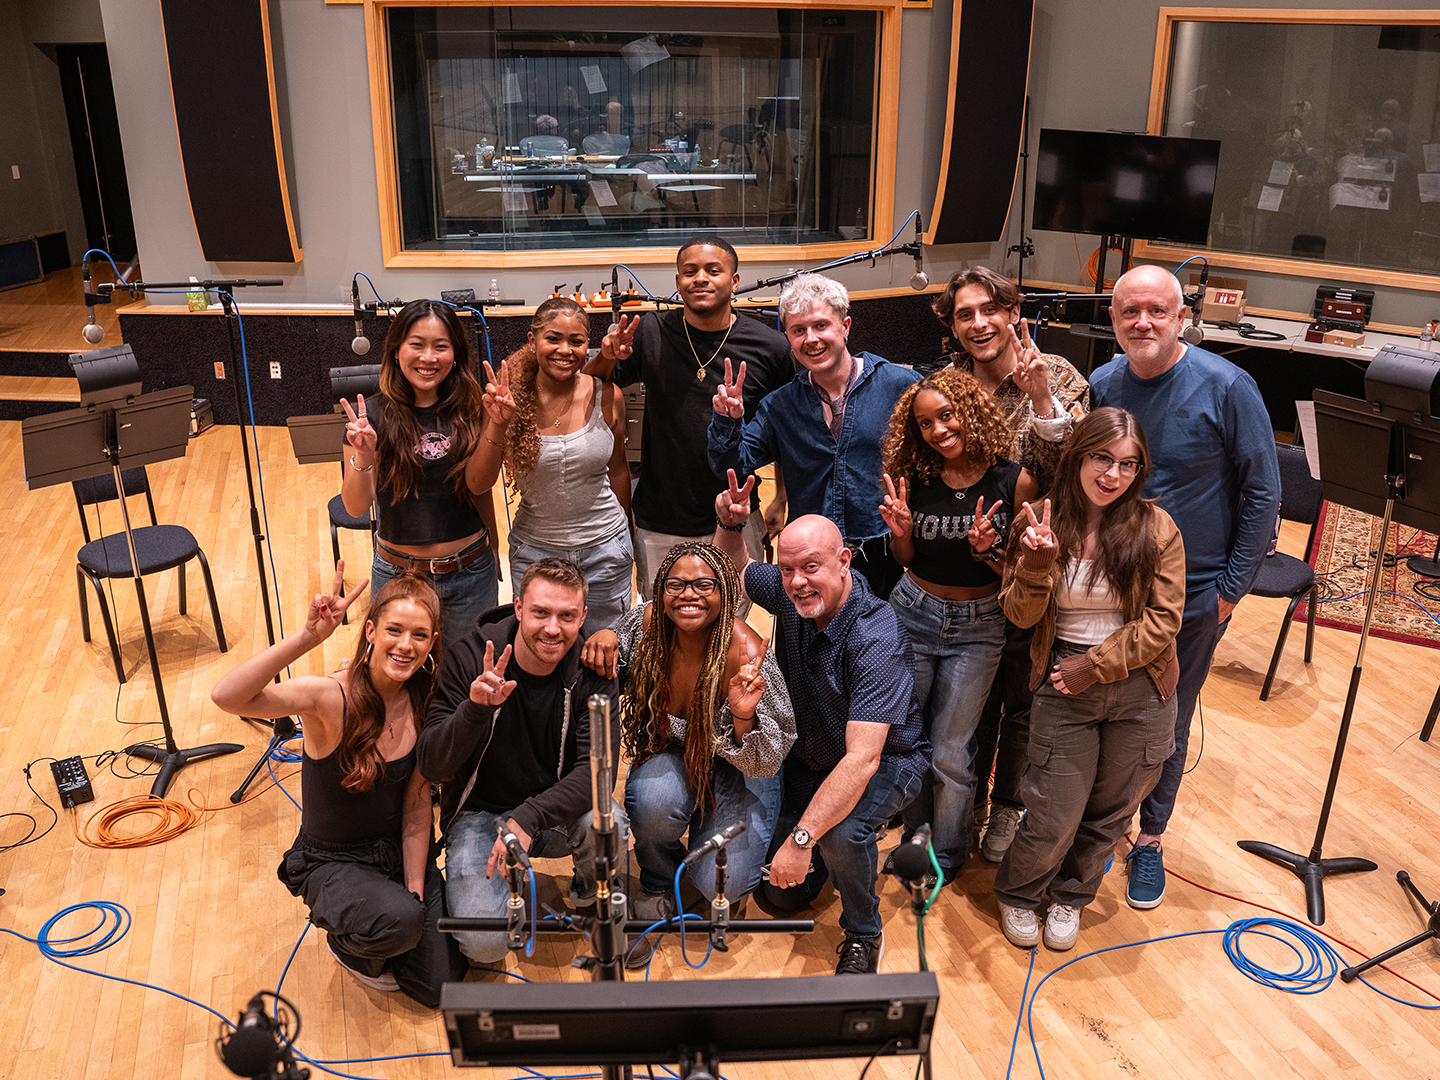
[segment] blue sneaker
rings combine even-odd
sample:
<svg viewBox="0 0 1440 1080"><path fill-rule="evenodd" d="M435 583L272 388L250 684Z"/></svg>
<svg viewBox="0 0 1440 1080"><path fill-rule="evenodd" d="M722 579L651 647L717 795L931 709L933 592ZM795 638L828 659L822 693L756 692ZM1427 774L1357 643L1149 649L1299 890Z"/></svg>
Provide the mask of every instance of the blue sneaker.
<svg viewBox="0 0 1440 1080"><path fill-rule="evenodd" d="M1162 853L1159 841L1152 841L1148 844L1134 847L1125 860L1129 865L1129 875L1126 893L1127 902L1134 908L1146 910L1158 907L1164 898L1166 877Z"/></svg>

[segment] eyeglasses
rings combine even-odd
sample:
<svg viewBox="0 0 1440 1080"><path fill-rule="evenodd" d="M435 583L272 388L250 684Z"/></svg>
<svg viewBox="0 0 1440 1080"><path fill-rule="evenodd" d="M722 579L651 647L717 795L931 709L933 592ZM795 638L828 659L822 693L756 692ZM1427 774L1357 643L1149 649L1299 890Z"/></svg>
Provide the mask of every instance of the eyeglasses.
<svg viewBox="0 0 1440 1080"><path fill-rule="evenodd" d="M1103 475L1118 466L1120 474L1125 477L1132 478L1139 472L1142 463L1134 459L1118 460L1103 452L1088 452L1087 456L1094 470Z"/></svg>
<svg viewBox="0 0 1440 1080"><path fill-rule="evenodd" d="M705 577L694 579L686 579L675 577L666 577L662 583L662 588L665 594L671 596L681 596L689 586L697 596L708 596L719 588L720 582L712 577Z"/></svg>

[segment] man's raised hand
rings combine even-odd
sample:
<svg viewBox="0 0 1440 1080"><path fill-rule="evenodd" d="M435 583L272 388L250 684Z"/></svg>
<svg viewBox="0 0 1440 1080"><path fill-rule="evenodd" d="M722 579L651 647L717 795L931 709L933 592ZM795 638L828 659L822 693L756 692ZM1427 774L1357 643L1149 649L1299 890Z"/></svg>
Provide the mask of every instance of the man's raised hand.
<svg viewBox="0 0 1440 1080"><path fill-rule="evenodd" d="M602 355L609 359L618 360L625 359L631 356L633 351L633 338L638 325L639 315L627 316L622 315L617 323L611 325L604 336L601 348Z"/></svg>
<svg viewBox="0 0 1440 1080"><path fill-rule="evenodd" d="M493 642L486 641L483 670L472 683L470 689L470 699L476 704L498 708L510 695L518 684L513 680L505 680L504 673L512 653L512 646L506 645L498 660L495 658Z"/></svg>
<svg viewBox="0 0 1440 1080"><path fill-rule="evenodd" d="M713 398L714 412L729 416L734 419L743 419L744 413L743 384L746 374L746 361L741 361L738 371L732 374L732 362L727 356L724 360L723 377Z"/></svg>
<svg viewBox="0 0 1440 1080"><path fill-rule="evenodd" d="M1009 328L1012 346L1015 350L1016 360L1011 376L1015 384L1030 400L1033 413L1038 416L1050 419L1057 409L1048 381L1048 367L1038 347L1031 338L1026 320L1021 319L1019 323L1020 330L1018 335L1013 324Z"/></svg>

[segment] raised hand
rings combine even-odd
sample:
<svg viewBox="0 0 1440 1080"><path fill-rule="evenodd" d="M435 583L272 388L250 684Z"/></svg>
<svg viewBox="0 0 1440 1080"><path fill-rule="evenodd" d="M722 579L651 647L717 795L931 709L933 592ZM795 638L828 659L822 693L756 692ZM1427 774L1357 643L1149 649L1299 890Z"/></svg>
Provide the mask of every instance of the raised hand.
<svg viewBox="0 0 1440 1080"><path fill-rule="evenodd" d="M487 359L483 364L487 380L487 385L482 398L482 406L489 421L498 427L507 425L516 407L510 386L507 360L502 360L498 377Z"/></svg>
<svg viewBox="0 0 1440 1080"><path fill-rule="evenodd" d="M582 648L581 661L584 665L605 678L616 678L618 671L619 646L618 637L612 630L603 629L588 637Z"/></svg>
<svg viewBox="0 0 1440 1080"><path fill-rule="evenodd" d="M879 509L880 516L896 537L909 537L913 530L913 516L908 504L908 492L906 479L901 477L897 485L888 474L881 474L886 491Z"/></svg>
<svg viewBox="0 0 1440 1080"><path fill-rule="evenodd" d="M633 340L640 316L626 316L622 315L617 323L610 326L602 340L601 352L604 356L618 360L630 357L633 351Z"/></svg>
<svg viewBox="0 0 1440 1080"><path fill-rule="evenodd" d="M746 372L746 362L742 361L732 380L732 362L727 356L724 360L724 368L722 381L719 385L713 398L713 407L715 412L736 419L744 419L744 403L742 390Z"/></svg>
<svg viewBox="0 0 1440 1080"><path fill-rule="evenodd" d="M988 552L999 540L997 532L993 524L993 517L1004 505L1003 500L996 500L988 512L984 510L983 496L977 496L975 515L967 536L971 549L978 553Z"/></svg>
<svg viewBox="0 0 1440 1080"><path fill-rule="evenodd" d="M369 585L369 578L363 579L347 596L343 594L343 579L344 563L341 559L336 565L334 581L330 593L316 593L306 618L305 629L319 641L327 639L342 622L348 608Z"/></svg>
<svg viewBox="0 0 1440 1080"><path fill-rule="evenodd" d="M770 644L770 637L763 640L759 653L739 669L729 682L727 698L732 716L737 722L753 720L760 701L767 687L766 681L761 671L764 659Z"/></svg>
<svg viewBox="0 0 1440 1080"><path fill-rule="evenodd" d="M1012 347L1015 351L1016 362L1011 376L1015 384L1030 400L1033 412L1037 416L1048 419L1055 410L1055 404L1048 381L1048 368L1039 349L1029 334L1027 320L1021 319L1019 325L1020 329L1018 335L1013 324L1008 328Z"/></svg>
<svg viewBox="0 0 1440 1080"><path fill-rule="evenodd" d="M513 680L505 681L504 672L512 653L512 646L506 645L498 660L495 659L493 642L487 641L485 646L483 668L470 687L470 699L477 704L492 707L499 707L510 695L518 684Z"/></svg>
<svg viewBox="0 0 1440 1080"><path fill-rule="evenodd" d="M355 451L356 465L363 469L373 464L378 440L378 434L368 421L363 395L357 395L356 409L352 409L346 399L341 402L348 419L346 426L346 441Z"/></svg>
<svg viewBox="0 0 1440 1080"><path fill-rule="evenodd" d="M716 494L716 515L721 524L733 527L744 524L750 514L750 497L756 482L756 477L752 474L743 485L739 485L735 470L727 469L728 486L726 490Z"/></svg>
<svg viewBox="0 0 1440 1080"><path fill-rule="evenodd" d="M1022 504L1028 519L1028 523L1020 539L1021 544L1030 551L1047 552L1055 549L1056 543L1051 527L1051 503L1048 498L1044 500L1041 518L1037 519L1033 507L1027 502Z"/></svg>

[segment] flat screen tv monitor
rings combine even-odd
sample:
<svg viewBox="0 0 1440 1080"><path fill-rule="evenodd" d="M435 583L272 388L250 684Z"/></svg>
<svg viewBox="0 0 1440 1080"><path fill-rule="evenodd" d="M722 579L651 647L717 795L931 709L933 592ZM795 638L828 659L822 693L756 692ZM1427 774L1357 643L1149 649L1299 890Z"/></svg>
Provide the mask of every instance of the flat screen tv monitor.
<svg viewBox="0 0 1440 1080"><path fill-rule="evenodd" d="M1032 228L1046 230L1198 244L1207 242L1220 146L1220 141L1110 132L1041 129L1039 142Z"/></svg>

